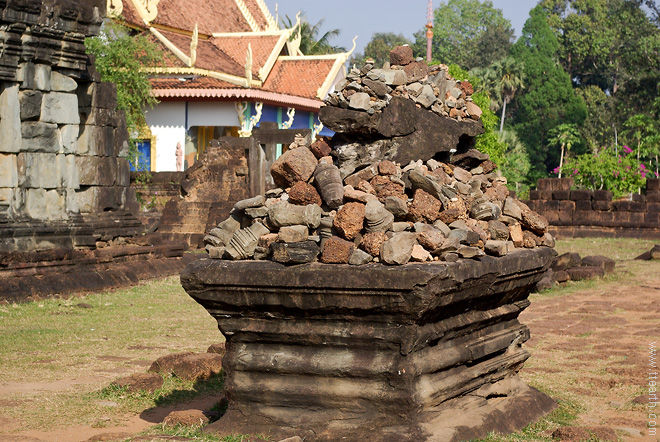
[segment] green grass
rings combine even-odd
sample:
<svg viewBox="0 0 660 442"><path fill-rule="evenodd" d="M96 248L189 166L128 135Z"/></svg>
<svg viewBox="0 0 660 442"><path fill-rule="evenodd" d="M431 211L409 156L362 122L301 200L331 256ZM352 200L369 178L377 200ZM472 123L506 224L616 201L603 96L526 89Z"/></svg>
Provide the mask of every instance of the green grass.
<svg viewBox="0 0 660 442"><path fill-rule="evenodd" d="M579 253L583 257L593 255L602 255L608 257L617 261L630 260L652 249L654 245L660 243L660 240L629 239L627 238L575 238L569 239L557 240L555 248L560 255L564 253L571 252Z"/></svg>

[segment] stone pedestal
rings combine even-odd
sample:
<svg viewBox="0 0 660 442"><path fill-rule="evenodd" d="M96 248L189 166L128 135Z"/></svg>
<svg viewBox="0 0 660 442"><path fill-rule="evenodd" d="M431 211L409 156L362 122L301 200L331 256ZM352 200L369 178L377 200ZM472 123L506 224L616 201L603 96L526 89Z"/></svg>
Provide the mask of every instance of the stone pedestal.
<svg viewBox="0 0 660 442"><path fill-rule="evenodd" d="M314 264L287 267L273 262L200 260L189 265L180 277L185 290L214 316L227 340L227 353L223 363L227 376L225 385L229 406L226 415L207 429L221 434L258 433L281 437L300 435L307 440L330 441L362 440L379 441L462 441L486 435L489 431L510 432L525 426L553 408L554 400L526 385L516 375L530 355L522 345L529 337L529 329L517 321L518 314L529 305L528 294L555 257L554 249L519 250L501 258L486 257L449 263L426 263L392 267L376 264L361 266Z"/></svg>

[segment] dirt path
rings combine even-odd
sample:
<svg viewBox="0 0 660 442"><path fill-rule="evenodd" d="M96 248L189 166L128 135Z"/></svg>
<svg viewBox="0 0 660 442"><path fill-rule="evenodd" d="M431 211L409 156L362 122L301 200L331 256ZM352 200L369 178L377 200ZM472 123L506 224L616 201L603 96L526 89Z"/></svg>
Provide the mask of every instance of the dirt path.
<svg viewBox="0 0 660 442"><path fill-rule="evenodd" d="M648 402L649 374L649 347L651 343L660 344L660 274L647 274L636 286L611 284L605 287L586 290L570 295L546 299L539 295L521 316L521 321L530 327L532 337L527 344L532 356L521 373L523 378L565 393L567 399L574 400L582 406L577 425L586 427L605 426L616 430L622 441L657 442L660 438L649 435ZM619 265L625 270L626 262Z"/></svg>
<svg viewBox="0 0 660 442"><path fill-rule="evenodd" d="M660 346L660 271L658 266L653 266L654 272L647 272L636 284L619 283L598 284L593 288L562 296L534 295L531 306L521 315L521 321L530 327L532 338L527 344L532 356L520 374L526 381L550 391L552 396L569 400L581 406L576 425L586 427L603 426L614 429L625 442L659 442L660 438L649 434L648 415L649 357L649 345L653 342ZM3 409L28 405L41 392L64 392L79 388L91 390L107 384L116 374L107 373L94 377L86 377L48 382L0 384L0 442L83 442L101 434L134 435L161 421L170 411L188 409L207 409L218 401L219 397L209 397L173 406L159 408L145 414L125 416L118 425L96 428L92 426L74 426L57 430L41 431L36 430L12 432L22 427L21 423L3 416ZM623 262L618 265L624 273L627 263Z"/></svg>

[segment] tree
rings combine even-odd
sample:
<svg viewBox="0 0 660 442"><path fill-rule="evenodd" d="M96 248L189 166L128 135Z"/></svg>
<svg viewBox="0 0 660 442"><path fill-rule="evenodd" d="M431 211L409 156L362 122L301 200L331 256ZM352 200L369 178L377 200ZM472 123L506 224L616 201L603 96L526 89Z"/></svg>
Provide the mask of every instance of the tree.
<svg viewBox="0 0 660 442"><path fill-rule="evenodd" d="M548 132L549 138L548 142L550 146L560 146L561 152L560 160L558 170L560 179L562 176L562 170L564 159L565 150L571 151L570 150L572 146L580 142L581 137L576 125L572 124L560 124Z"/></svg>
<svg viewBox="0 0 660 442"><path fill-rule="evenodd" d="M491 99L494 103L494 108L502 110L501 115L499 132L502 133L503 129L507 105L515 95L517 91L524 86L524 65L518 60L512 57L506 57L497 61L487 68L477 69L476 74L477 76L481 75L486 82L491 93Z"/></svg>
<svg viewBox="0 0 660 442"><path fill-rule="evenodd" d="M87 52L95 56L95 68L101 75L102 80L115 83L117 88L117 108L125 112L126 122L131 140L129 156L129 161L135 164L137 160L137 147L134 141L140 129L146 125L144 114L144 109L153 107L158 102L151 94L151 85L148 77L143 68L157 66L161 63L163 56L157 45L141 35L131 35L128 28L116 22L105 22L99 35L85 39L85 44Z"/></svg>
<svg viewBox="0 0 660 442"><path fill-rule="evenodd" d="M299 30L292 35L292 39L296 39L299 35L301 39L299 48L302 53L306 55L322 55L343 52L347 52L344 47L331 45L330 40L338 36L342 32L338 29L332 29L326 32L319 37L325 19L320 20L315 24L311 26L303 11ZM282 26L288 29L293 28L297 23L287 15L282 20Z"/></svg>
<svg viewBox="0 0 660 442"><path fill-rule="evenodd" d="M373 59L377 67L383 66L384 62L389 61L389 54L392 49L397 46L404 45L412 46L412 42L401 34L395 34L391 32L386 33L374 33L371 39L365 48L364 55L360 54L355 55L350 62L351 64L362 65L366 59L371 58Z"/></svg>
<svg viewBox="0 0 660 442"><path fill-rule="evenodd" d="M522 35L512 48L512 56L524 65L524 72L526 80L526 87L523 93L517 95L512 103L514 108L513 117L515 130L523 143L528 149L533 168L532 173L537 176L544 176L559 163L556 152L546 150L548 131L554 127L563 123L580 125L586 117L586 107L580 98L574 93L570 77L558 62L559 41L549 25L544 11L538 4L530 13L530 17L524 25Z"/></svg>
<svg viewBox="0 0 660 442"><path fill-rule="evenodd" d="M501 10L494 8L491 1L469 0L447 0L447 3L442 3L434 12L434 20L432 54L433 59L448 65L455 64L467 69L487 66L496 60L506 55L511 47L514 34L510 22L503 15ZM414 53L420 56L426 54L426 31L422 30L414 34L415 38Z"/></svg>
<svg viewBox="0 0 660 442"><path fill-rule="evenodd" d="M519 139L515 132L511 130L505 130L497 135L499 142L506 146L504 157L504 161L500 168L503 174L507 179L507 185L510 190L516 191L518 197L522 198L529 193L530 183L528 177L531 167L529 156L526 148Z"/></svg>
<svg viewBox="0 0 660 442"><path fill-rule="evenodd" d="M478 77L470 74L456 65L449 65L449 74L456 79L466 79L473 85L474 91L472 95L473 102L482 109L482 113L481 120L484 127L484 133L476 137L475 148L480 151L489 155L491 160L498 165L503 164L506 147L498 138L496 131L497 127L497 116L489 109L490 99L482 83Z"/></svg>

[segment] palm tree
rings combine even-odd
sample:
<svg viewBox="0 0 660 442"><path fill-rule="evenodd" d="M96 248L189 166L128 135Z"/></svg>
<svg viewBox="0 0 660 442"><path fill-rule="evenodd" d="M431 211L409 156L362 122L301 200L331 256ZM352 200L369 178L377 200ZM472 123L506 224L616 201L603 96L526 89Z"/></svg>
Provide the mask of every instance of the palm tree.
<svg viewBox="0 0 660 442"><path fill-rule="evenodd" d="M299 31L294 33L292 38L296 38L299 34L301 39L299 48L302 53L306 55L319 55L346 52L345 47L335 46L331 45L329 41L337 36L342 32L338 29L332 29L326 32L319 38L324 19L319 20L316 24L311 25L306 17L304 12L301 13L300 27ZM287 15L282 20L282 26L288 29L293 28L297 22Z"/></svg>
<svg viewBox="0 0 660 442"><path fill-rule="evenodd" d="M502 110L500 126L500 134L503 130L506 110L507 105L515 95L518 90L524 87L524 64L512 57L506 57L492 64L492 69L495 71L496 87L499 90L502 104Z"/></svg>
<svg viewBox="0 0 660 442"><path fill-rule="evenodd" d="M561 146L561 152L558 177L562 178L562 173L561 169L563 165L564 154L565 150L570 150L572 146L580 141L581 136L575 124L561 124L548 131L549 138L550 137L548 141L551 146Z"/></svg>
<svg viewBox="0 0 660 442"><path fill-rule="evenodd" d="M512 57L506 57L485 68L476 68L469 71L474 75L480 78L483 82L485 88L491 100L491 110L495 111L501 109L501 119L499 132L502 133L503 129L507 104L512 100L518 90L524 87L524 64Z"/></svg>

